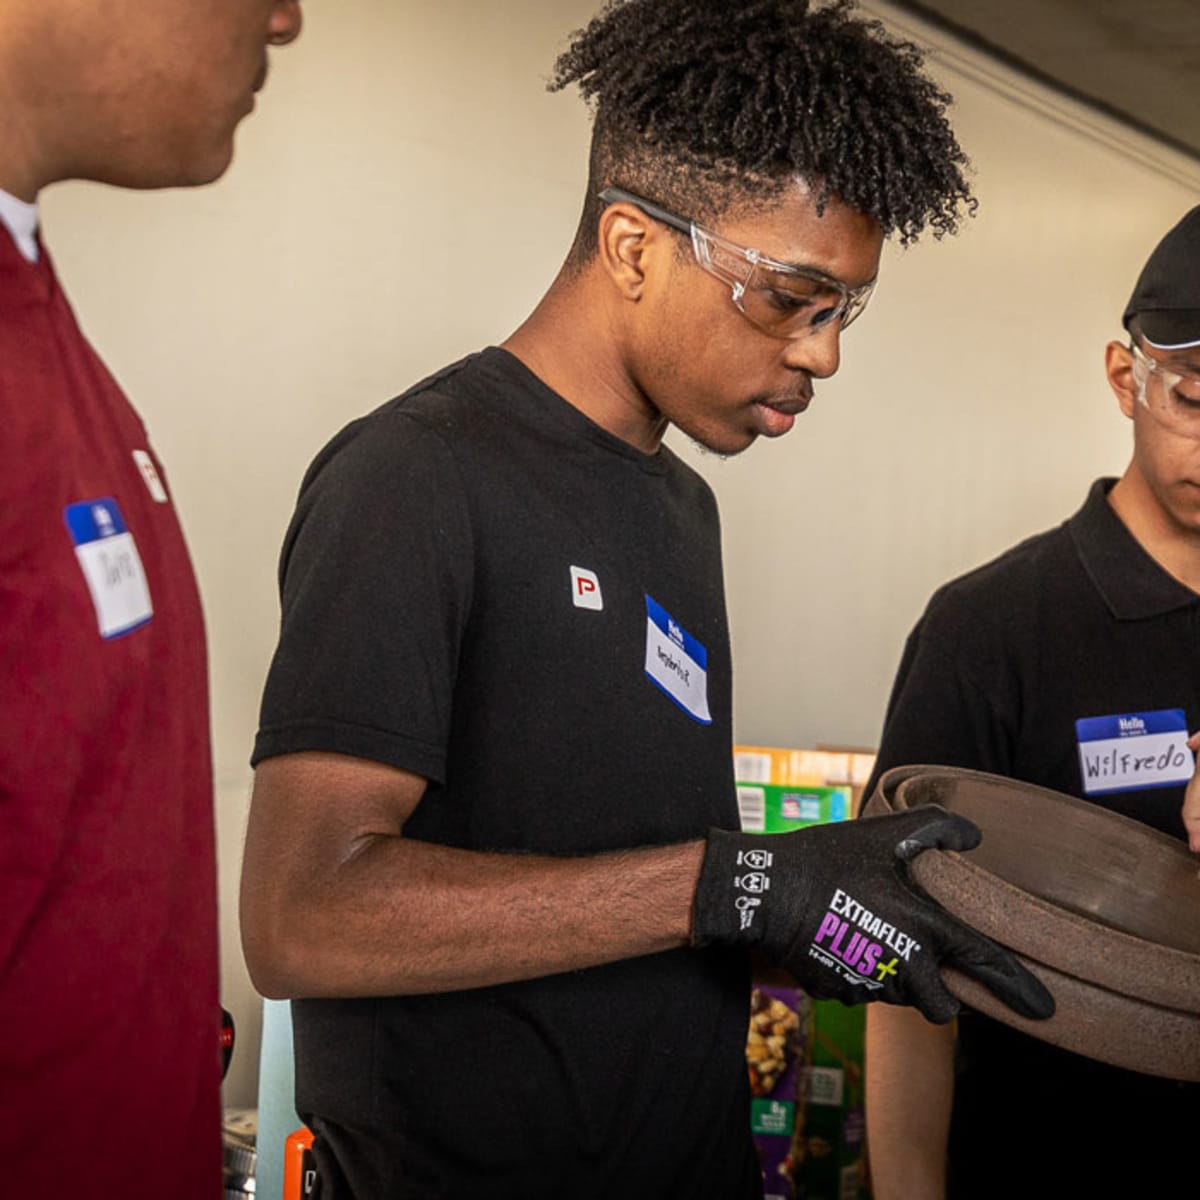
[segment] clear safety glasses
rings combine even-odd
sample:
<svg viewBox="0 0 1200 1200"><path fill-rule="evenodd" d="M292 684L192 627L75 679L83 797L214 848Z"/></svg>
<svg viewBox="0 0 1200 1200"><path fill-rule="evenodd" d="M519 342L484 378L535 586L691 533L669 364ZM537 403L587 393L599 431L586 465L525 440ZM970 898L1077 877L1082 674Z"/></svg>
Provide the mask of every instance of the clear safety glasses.
<svg viewBox="0 0 1200 1200"><path fill-rule="evenodd" d="M722 238L691 221L621 188L608 187L598 197L607 204L622 202L633 204L655 220L690 237L696 261L702 269L730 286L732 302L758 329L777 338L793 340L813 335L839 319L843 330L862 313L875 287L874 281L854 289L816 269L778 262L753 249Z"/></svg>
<svg viewBox="0 0 1200 1200"><path fill-rule="evenodd" d="M1150 357L1136 340L1131 340L1134 378L1138 388L1137 399L1167 427L1184 436L1200 439L1200 375L1172 369L1165 364Z"/></svg>

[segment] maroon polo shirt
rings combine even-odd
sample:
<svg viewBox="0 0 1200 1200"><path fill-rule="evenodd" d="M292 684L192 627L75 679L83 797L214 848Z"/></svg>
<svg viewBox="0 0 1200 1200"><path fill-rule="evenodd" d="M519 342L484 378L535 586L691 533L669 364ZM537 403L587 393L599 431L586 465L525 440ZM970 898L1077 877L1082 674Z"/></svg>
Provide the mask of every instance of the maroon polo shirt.
<svg viewBox="0 0 1200 1200"><path fill-rule="evenodd" d="M213 816L204 630L193 572L167 486L140 420L79 330L47 256L28 264L0 224L0 653L3 705L0 727L0 1176L6 1196L210 1199L220 1194L218 967Z"/></svg>

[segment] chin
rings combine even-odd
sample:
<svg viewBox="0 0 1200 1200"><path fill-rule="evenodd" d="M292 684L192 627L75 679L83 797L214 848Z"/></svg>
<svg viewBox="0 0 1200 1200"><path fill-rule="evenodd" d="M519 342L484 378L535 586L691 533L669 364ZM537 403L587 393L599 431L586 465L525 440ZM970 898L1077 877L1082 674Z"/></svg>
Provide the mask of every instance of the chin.
<svg viewBox="0 0 1200 1200"><path fill-rule="evenodd" d="M115 186L140 190L201 186L214 182L226 172L232 162L234 151L233 135L231 131L226 137L184 144L181 138L154 150L147 148L144 154L130 155L126 160L106 163L101 171L86 177Z"/></svg>
<svg viewBox="0 0 1200 1200"><path fill-rule="evenodd" d="M728 434L723 437L718 437L711 434L698 433L684 429L682 431L697 449L704 453L714 455L723 459L735 457L749 448L757 439L755 434L747 434L737 437Z"/></svg>
<svg viewBox="0 0 1200 1200"><path fill-rule="evenodd" d="M215 182L227 172L233 161L232 147L229 153L203 164L199 164L187 174L187 178L182 180L174 186L202 186Z"/></svg>
<svg viewBox="0 0 1200 1200"><path fill-rule="evenodd" d="M228 136L207 146L197 148L178 163L177 181L172 186L199 186L211 183L222 177L230 167L234 156L234 141L232 131Z"/></svg>

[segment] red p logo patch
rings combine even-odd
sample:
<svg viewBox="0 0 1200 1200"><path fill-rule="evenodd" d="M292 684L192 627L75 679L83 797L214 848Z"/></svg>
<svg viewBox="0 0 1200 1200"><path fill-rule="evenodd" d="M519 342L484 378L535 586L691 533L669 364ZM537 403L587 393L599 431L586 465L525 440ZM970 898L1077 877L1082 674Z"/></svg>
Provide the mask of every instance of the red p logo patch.
<svg viewBox="0 0 1200 1200"><path fill-rule="evenodd" d="M603 610L603 600L598 578L594 572L577 566L571 566L570 571L573 603L576 607L596 611Z"/></svg>

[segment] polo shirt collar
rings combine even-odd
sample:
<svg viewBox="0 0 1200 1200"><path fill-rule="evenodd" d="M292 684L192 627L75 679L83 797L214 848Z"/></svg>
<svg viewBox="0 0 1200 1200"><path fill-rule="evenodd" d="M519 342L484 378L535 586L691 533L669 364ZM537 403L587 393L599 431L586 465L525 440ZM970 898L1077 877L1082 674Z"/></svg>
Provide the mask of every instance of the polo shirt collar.
<svg viewBox="0 0 1200 1200"><path fill-rule="evenodd" d="M36 262L39 256L37 234L39 221L37 204L22 201L0 189L0 223L7 229L23 258L29 262Z"/></svg>
<svg viewBox="0 0 1200 1200"><path fill-rule="evenodd" d="M1082 508L1068 523L1068 530L1085 570L1115 618L1119 620L1134 620L1152 617L1200 603L1200 596L1172 577L1139 544L1109 504L1107 495L1117 480L1105 477L1094 482Z"/></svg>

